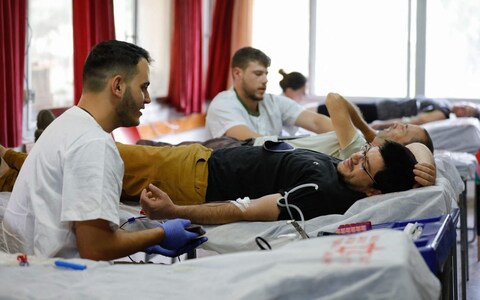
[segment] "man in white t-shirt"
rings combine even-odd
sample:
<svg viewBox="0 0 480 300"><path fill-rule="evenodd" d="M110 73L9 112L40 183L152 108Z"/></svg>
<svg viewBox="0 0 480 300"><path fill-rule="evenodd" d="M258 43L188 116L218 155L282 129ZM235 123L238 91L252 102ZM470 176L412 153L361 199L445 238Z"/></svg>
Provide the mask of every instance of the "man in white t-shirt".
<svg viewBox="0 0 480 300"><path fill-rule="evenodd" d="M268 67L270 66L270 58L261 51L251 47L247 47L237 50L232 59L232 66L233 88L218 94L209 105L206 118L206 127L212 138L228 136L243 140L261 136L280 135L284 125L294 125L316 133L320 133L333 130L329 123L325 121L327 117L307 110L291 99L284 96L269 94L265 94L267 82Z"/></svg>
<svg viewBox="0 0 480 300"><path fill-rule="evenodd" d="M156 228L135 232L119 231L119 201L121 193L124 165L110 133L117 127L138 126L143 106L151 102L148 90L150 57L147 51L135 45L119 41L111 40L100 43L92 49L84 65L82 95L77 106L72 107L51 123L38 140L25 161L20 171L5 212L0 233L5 242L6 252L18 252L47 257L79 257L97 260L110 260L123 257L141 251L158 253L170 256L176 256L201 244L207 239L195 239L199 235L185 229L191 221L183 219L170 220Z"/></svg>

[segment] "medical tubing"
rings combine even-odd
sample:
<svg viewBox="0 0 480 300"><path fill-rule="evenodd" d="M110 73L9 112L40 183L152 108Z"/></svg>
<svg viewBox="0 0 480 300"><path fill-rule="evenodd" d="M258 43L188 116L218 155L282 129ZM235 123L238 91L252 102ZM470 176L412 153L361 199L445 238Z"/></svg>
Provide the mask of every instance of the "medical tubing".
<svg viewBox="0 0 480 300"><path fill-rule="evenodd" d="M131 217L129 218L123 223L118 227L121 229L125 229L123 228L126 224L130 224L134 222L138 219L142 219L147 217L145 216L139 216L137 217Z"/></svg>
<svg viewBox="0 0 480 300"><path fill-rule="evenodd" d="M262 250L272 250L272 248L270 244L263 238L259 236L258 235L255 239L255 241L258 247Z"/></svg>
<svg viewBox="0 0 480 300"><path fill-rule="evenodd" d="M300 216L302 224L303 229L305 229L305 222L303 214L301 210L296 205L290 204L288 202L288 195L302 188L308 187L312 187L316 190L318 190L318 185L313 183L305 183L307 184L302 184L297 186L293 188L288 191L285 191L283 196L277 200L277 205L281 207L285 207L291 219L294 220L293 214L292 213L290 209L290 207L296 209ZM281 203L282 198L283 199L285 200L285 204Z"/></svg>

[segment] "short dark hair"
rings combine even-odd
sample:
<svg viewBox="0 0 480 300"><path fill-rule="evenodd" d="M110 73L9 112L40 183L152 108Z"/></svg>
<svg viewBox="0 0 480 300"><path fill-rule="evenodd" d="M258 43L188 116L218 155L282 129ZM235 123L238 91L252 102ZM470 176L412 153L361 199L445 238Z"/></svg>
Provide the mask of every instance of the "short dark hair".
<svg viewBox="0 0 480 300"><path fill-rule="evenodd" d="M83 90L86 91L99 92L104 88L107 81L110 76L116 74L120 74L124 76L126 81L128 81L137 73L137 65L141 58L145 58L150 63L152 60L149 54L145 49L130 43L114 40L107 40L96 45L90 52L85 62L84 66L82 79L83 83Z"/></svg>
<svg viewBox="0 0 480 300"><path fill-rule="evenodd" d="M433 142L430 135L426 129L422 128L425 135L425 139L419 138L416 137L411 139L408 144L412 143L417 142L425 145L432 153L433 155L434 151L434 147Z"/></svg>
<svg viewBox="0 0 480 300"><path fill-rule="evenodd" d="M413 171L417 160L411 151L404 146L396 142L387 140L379 149L385 165L383 170L377 172L374 177L376 183L373 187L382 191L382 193L386 193L402 191L410 189L414 186L415 180Z"/></svg>
<svg viewBox="0 0 480 300"><path fill-rule="evenodd" d="M250 62L255 61L261 63L264 67L268 68L271 63L271 59L264 53L260 50L252 47L245 47L236 51L232 58L232 68L237 67L243 70L247 68Z"/></svg>
<svg viewBox="0 0 480 300"><path fill-rule="evenodd" d="M279 82L280 86L284 92L287 88L290 88L294 90L297 90L306 85L307 79L304 75L298 72L292 72L287 74L283 69L280 69L279 72L283 77L283 79Z"/></svg>

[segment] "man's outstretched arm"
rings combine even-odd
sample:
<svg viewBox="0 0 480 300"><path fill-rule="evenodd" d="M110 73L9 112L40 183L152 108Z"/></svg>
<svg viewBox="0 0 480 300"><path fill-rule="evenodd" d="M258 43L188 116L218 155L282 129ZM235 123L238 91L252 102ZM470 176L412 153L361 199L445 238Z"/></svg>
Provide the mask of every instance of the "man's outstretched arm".
<svg viewBox="0 0 480 300"><path fill-rule="evenodd" d="M337 93L328 93L325 103L329 112L337 137L342 148L348 145L356 134L356 128L358 128L363 134L368 142L372 142L376 135L373 129L370 128L363 118L358 108L352 103Z"/></svg>
<svg viewBox="0 0 480 300"><path fill-rule="evenodd" d="M313 112L308 110L304 110L299 115L296 120L295 125L319 134L327 132L334 130L331 119L327 116Z"/></svg>
<svg viewBox="0 0 480 300"><path fill-rule="evenodd" d="M279 194L272 194L256 199L252 199L249 204L243 206L239 204L243 209L230 202L220 202L181 206L175 205L167 194L155 186L150 183L148 191L143 189L140 199L140 203L147 216L152 219L189 218L193 223L202 224L223 224L241 221L277 221L280 211L277 205L277 200L282 196Z"/></svg>
<svg viewBox="0 0 480 300"><path fill-rule="evenodd" d="M428 112L422 112L415 116L405 118L401 118L385 120L377 120L371 123L372 128L377 129L384 129L389 127L395 123L400 122L416 125L421 125L426 123L445 119L445 113L440 110L435 110Z"/></svg>

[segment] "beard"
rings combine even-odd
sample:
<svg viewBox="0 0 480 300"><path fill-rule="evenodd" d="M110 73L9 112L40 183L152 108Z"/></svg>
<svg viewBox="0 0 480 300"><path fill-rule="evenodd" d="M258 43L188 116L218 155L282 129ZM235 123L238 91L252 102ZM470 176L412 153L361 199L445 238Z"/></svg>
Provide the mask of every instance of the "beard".
<svg viewBox="0 0 480 300"><path fill-rule="evenodd" d="M119 127L126 127L135 126L139 125L139 118L137 115L140 109L137 105L129 87L128 86L123 97L123 98L119 104L116 109L117 121Z"/></svg>
<svg viewBox="0 0 480 300"><path fill-rule="evenodd" d="M251 88L244 82L242 87L245 93L246 97L247 97L251 100L256 101L262 101L264 97L264 93L260 94L262 95L257 95L258 91L257 89Z"/></svg>
<svg viewBox="0 0 480 300"><path fill-rule="evenodd" d="M263 95L259 96L255 95L255 93L248 93L247 91L246 96L252 100L257 101L262 101L263 99Z"/></svg>

